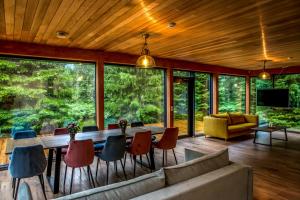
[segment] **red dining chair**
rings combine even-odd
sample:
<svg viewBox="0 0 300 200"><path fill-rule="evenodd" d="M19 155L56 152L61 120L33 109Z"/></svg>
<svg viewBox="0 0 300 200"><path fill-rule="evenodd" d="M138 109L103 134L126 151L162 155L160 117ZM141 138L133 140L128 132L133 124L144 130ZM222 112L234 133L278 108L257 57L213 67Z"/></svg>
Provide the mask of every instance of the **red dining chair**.
<svg viewBox="0 0 300 200"><path fill-rule="evenodd" d="M118 129L119 128L119 124L108 124L108 128L109 130L114 129Z"/></svg>
<svg viewBox="0 0 300 200"><path fill-rule="evenodd" d="M68 150L64 158L64 161L66 165L65 169L64 182L64 194L65 192L65 184L67 172L67 167L71 167L72 169L71 179L70 190L70 194L72 191L72 186L74 171L75 168L87 167L87 169L88 177L90 184L92 179L92 187L95 187L94 180L91 171L90 166L93 162L94 156L94 149L93 142L90 138L89 140L74 140L70 142Z"/></svg>
<svg viewBox="0 0 300 200"><path fill-rule="evenodd" d="M53 133L53 135L61 135L68 134L68 129L66 128L56 128ZM63 156L64 155L67 153L67 149L69 148L62 148L61 152Z"/></svg>
<svg viewBox="0 0 300 200"><path fill-rule="evenodd" d="M149 159L148 154L150 151L152 139L151 138L151 131L147 131L145 132L137 132L134 137L130 145L127 147L126 152L133 156L134 162L134 175L135 177L136 165L136 156L140 156L140 157L141 167L142 165L142 155L146 155L149 167L151 169L150 163ZM126 162L126 153L125 155L125 164Z"/></svg>
<svg viewBox="0 0 300 200"><path fill-rule="evenodd" d="M177 164L177 160L174 149L176 146L178 137L178 133L179 131L178 127L174 127L176 128L166 128L166 129L162 137L159 141L155 142L153 142L153 147L158 149L162 149L163 151L163 157L162 166L164 166L165 156L166 158L166 164L167 162L167 150L168 150L172 149L176 164Z"/></svg>

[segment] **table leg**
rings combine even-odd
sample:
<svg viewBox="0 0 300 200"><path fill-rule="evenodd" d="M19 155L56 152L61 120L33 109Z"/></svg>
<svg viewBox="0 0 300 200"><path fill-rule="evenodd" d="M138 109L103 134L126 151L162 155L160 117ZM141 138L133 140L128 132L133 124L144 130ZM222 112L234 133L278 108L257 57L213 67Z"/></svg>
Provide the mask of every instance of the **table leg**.
<svg viewBox="0 0 300 200"><path fill-rule="evenodd" d="M47 168L47 172L46 176L49 177L51 177L52 164L53 158L53 149L49 149L48 158Z"/></svg>
<svg viewBox="0 0 300 200"><path fill-rule="evenodd" d="M285 141L288 141L287 133L287 129L285 128L284 127L285 135Z"/></svg>
<svg viewBox="0 0 300 200"><path fill-rule="evenodd" d="M56 194L59 192L59 188L60 176L61 158L61 148L57 148L56 151L56 156L55 169L54 180L53 193Z"/></svg>
<svg viewBox="0 0 300 200"><path fill-rule="evenodd" d="M150 149L149 155L150 153L150 165L152 166L150 166L152 170L155 170L155 166L154 155L154 149L152 146Z"/></svg>
<svg viewBox="0 0 300 200"><path fill-rule="evenodd" d="M270 146L272 146L272 132L268 132L270 133Z"/></svg>
<svg viewBox="0 0 300 200"><path fill-rule="evenodd" d="M255 134L253 142L255 145L256 141L257 131L255 131Z"/></svg>

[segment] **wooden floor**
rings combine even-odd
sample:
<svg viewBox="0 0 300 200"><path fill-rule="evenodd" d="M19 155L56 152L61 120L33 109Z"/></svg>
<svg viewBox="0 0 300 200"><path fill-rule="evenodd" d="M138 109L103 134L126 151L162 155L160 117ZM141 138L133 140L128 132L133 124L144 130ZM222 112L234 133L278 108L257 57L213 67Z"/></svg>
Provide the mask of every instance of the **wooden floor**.
<svg viewBox="0 0 300 200"><path fill-rule="evenodd" d="M183 156L184 148L196 149L204 153L211 153L227 147L229 148L230 160L252 166L254 170L254 200L266 200L270 199L283 200L300 200L300 134L289 133L289 142L277 140L273 140L273 147L262 145L253 144L252 135L230 140L227 142L219 139L199 137L193 138L187 138L179 140L176 150L179 162L183 162L184 158ZM7 171L2 171L0 174L0 199L11 200L11 186L10 177ZM85 190L89 188L86 176L86 170L81 173L76 169L73 187L74 192ZM34 199L43 199L41 190L37 177L24 180L29 183L32 190ZM115 174L113 165L110 166L110 184L124 180L120 165L118 166L119 172L119 176ZM106 168L102 161L100 176L97 180L98 186L104 185ZM133 178L132 170L132 166L129 158L126 164L126 172L129 178ZM160 168L162 156L161 151L156 151L155 154L157 167ZM53 195L47 182L46 190L48 199L64 195L63 194ZM149 169L137 167L137 176L150 173ZM259 133L259 142L268 142L268 133ZM174 165L174 159L170 151L168 157L169 165ZM96 158L91 170L95 176L95 170ZM68 192L70 177L70 172L69 174L66 187ZM61 181L64 173L64 164L62 164L61 177ZM282 133L275 133L273 137L282 137Z"/></svg>

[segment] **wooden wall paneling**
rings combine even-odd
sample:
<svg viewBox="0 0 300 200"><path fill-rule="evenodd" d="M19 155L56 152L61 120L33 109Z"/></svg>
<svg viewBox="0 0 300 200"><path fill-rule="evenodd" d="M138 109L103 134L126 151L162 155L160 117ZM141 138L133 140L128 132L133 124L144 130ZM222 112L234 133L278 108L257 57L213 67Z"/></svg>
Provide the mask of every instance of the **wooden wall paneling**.
<svg viewBox="0 0 300 200"><path fill-rule="evenodd" d="M15 13L15 0L4 0L4 7L6 30L6 38L10 40L14 39L13 38L14 30L15 17L14 19Z"/></svg>
<svg viewBox="0 0 300 200"><path fill-rule="evenodd" d="M212 90L213 106L212 104L213 108L213 114L217 114L218 112L218 101L219 97L218 90L218 82L219 74L215 73L213 74L212 75L212 80L213 78L212 84L212 88L213 92Z"/></svg>
<svg viewBox="0 0 300 200"><path fill-rule="evenodd" d="M174 125L174 113L173 90L173 72L172 68L167 68L166 72L167 74L167 86L166 84L167 90L167 100L166 98L167 104L167 127L173 127Z"/></svg>
<svg viewBox="0 0 300 200"><path fill-rule="evenodd" d="M246 81L245 87L246 85L245 101L246 110L246 114L249 114L250 112L250 85L251 87L250 80L250 76L246 76L245 83Z"/></svg>
<svg viewBox="0 0 300 200"><path fill-rule="evenodd" d="M6 39L6 29L5 14L4 5L4 1L0 1L0 39Z"/></svg>

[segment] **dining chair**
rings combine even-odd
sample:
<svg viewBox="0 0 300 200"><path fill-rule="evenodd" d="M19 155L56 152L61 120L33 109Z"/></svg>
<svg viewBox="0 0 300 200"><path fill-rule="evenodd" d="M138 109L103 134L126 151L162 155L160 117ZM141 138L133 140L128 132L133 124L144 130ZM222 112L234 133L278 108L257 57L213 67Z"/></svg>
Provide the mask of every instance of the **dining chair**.
<svg viewBox="0 0 300 200"><path fill-rule="evenodd" d="M24 178L28 178L36 176L40 177L39 178L40 183L42 187L43 194L46 200L45 186L44 183L43 173L45 169L47 164L42 145L33 145L35 146L19 147L15 147L12 154L11 160L9 164L9 171L13 179L12 182L13 182L12 187L13 185L13 199L17 199L20 180Z"/></svg>
<svg viewBox="0 0 300 200"><path fill-rule="evenodd" d="M65 156L64 157L64 161L66 165L65 167L64 182L63 184L64 188L64 194L65 192L65 186L67 171L68 167L72 168L71 178L70 189L70 195L72 191L72 186L74 174L74 169L76 168L87 167L87 173L89 182L93 188L94 186L95 188L94 180L91 171L90 165L93 163L94 155L93 141L90 139L86 140L72 140L69 145L68 150Z"/></svg>
<svg viewBox="0 0 300 200"><path fill-rule="evenodd" d="M142 155L146 155L146 156L150 170L151 168L149 159L148 154L150 151L152 139L151 138L151 131L148 131L144 132L137 132L134 137L131 144L127 147L126 148L126 152L133 156L134 164L134 176L135 178L136 166L136 156L139 156L140 158L141 166L142 168ZM127 153L125 153L125 161L124 161L126 164L126 157Z"/></svg>
<svg viewBox="0 0 300 200"><path fill-rule="evenodd" d="M96 153L97 158L98 156L96 171L96 178L97 180L99 161L100 163L100 159L106 162L107 169L106 180L106 184L108 184L109 170L109 166L110 162L114 162L116 173L117 171L117 161L120 161L123 171L126 180L127 178L125 171L125 167L123 163L122 164L122 160L124 157L125 152L125 148L126 140L125 135L120 135L116 136L108 136L106 142L102 151L98 153Z"/></svg>
<svg viewBox="0 0 300 200"><path fill-rule="evenodd" d="M136 121L138 122L133 122L131 123L131 127L140 127L144 126L144 123L140 121Z"/></svg>
<svg viewBox="0 0 300 200"><path fill-rule="evenodd" d="M90 132L99 131L99 130L98 126L84 126L82 129L83 134L85 132ZM101 151L103 149L104 145L104 143L96 143L98 144L94 144L94 147L95 151Z"/></svg>
<svg viewBox="0 0 300 200"><path fill-rule="evenodd" d="M33 130L26 130L22 131L19 131L15 132L12 136L13 139L20 139L33 138L37 136L36 132Z"/></svg>
<svg viewBox="0 0 300 200"><path fill-rule="evenodd" d="M179 130L178 127L174 127L176 128L167 128L162 136L162 138L158 141L153 142L153 147L158 149L162 149L163 151L163 157L162 166L164 166L165 158L166 156L166 164L167 162L167 150L168 150L172 149L176 164L177 164L177 160L174 149L175 148L177 143L178 135Z"/></svg>
<svg viewBox="0 0 300 200"><path fill-rule="evenodd" d="M68 134L68 129L66 128L56 128L53 133L53 135L63 135ZM61 154L64 155L66 154L68 148L62 148L61 150Z"/></svg>
<svg viewBox="0 0 300 200"><path fill-rule="evenodd" d="M114 129L118 129L119 128L119 124L108 124L108 130Z"/></svg>
<svg viewBox="0 0 300 200"><path fill-rule="evenodd" d="M99 131L99 130L98 126L94 125L96 126L85 126L82 128L82 132L90 132Z"/></svg>

